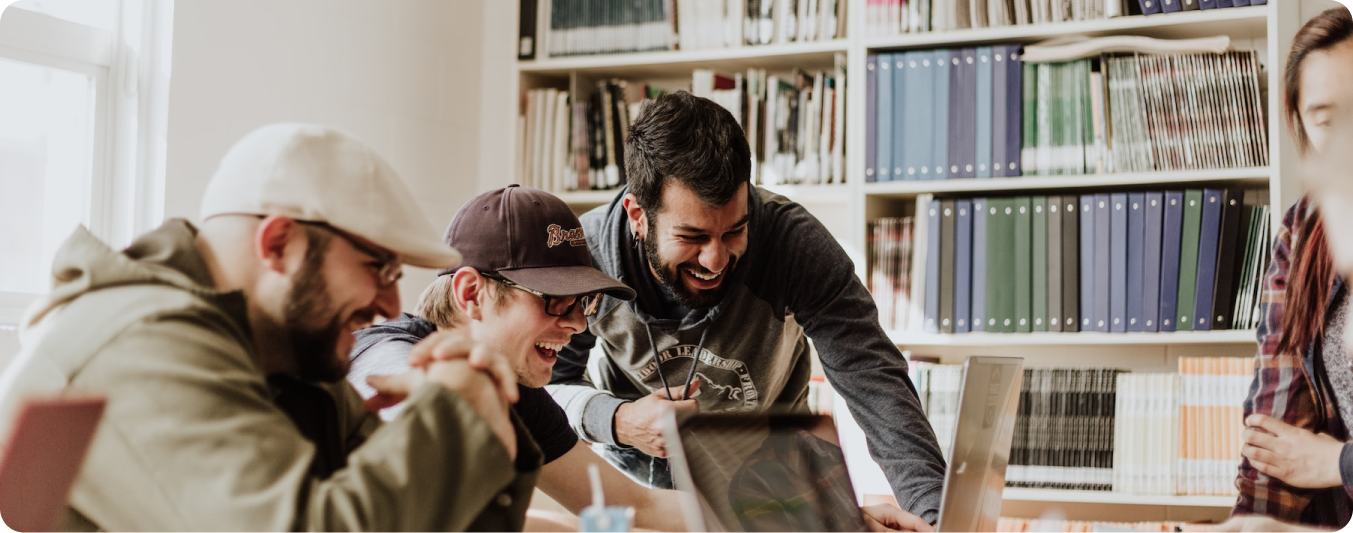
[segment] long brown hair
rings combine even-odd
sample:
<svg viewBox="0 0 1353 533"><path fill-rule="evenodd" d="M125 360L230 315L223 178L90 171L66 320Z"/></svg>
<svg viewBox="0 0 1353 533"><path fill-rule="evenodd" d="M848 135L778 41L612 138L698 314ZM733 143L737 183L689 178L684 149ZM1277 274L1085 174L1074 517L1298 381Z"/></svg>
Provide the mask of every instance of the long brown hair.
<svg viewBox="0 0 1353 533"><path fill-rule="evenodd" d="M1334 270L1323 221L1316 210L1311 206L1303 221L1299 220L1293 229L1294 249L1287 281L1285 304L1280 326L1281 334L1276 353L1302 355L1310 344L1324 334L1324 314L1334 279ZM1312 149L1300 113L1300 80L1305 59L1311 53L1329 49L1353 37L1353 17L1346 7L1330 8L1307 22L1295 36L1284 73L1284 111L1287 125L1296 142L1299 151L1304 157Z"/></svg>

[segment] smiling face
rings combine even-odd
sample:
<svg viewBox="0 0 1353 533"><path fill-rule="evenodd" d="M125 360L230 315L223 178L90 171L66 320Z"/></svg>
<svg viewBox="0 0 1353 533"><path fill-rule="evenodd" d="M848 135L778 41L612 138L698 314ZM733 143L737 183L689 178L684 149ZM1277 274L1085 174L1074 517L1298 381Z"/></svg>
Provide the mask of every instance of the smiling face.
<svg viewBox="0 0 1353 533"><path fill-rule="evenodd" d="M453 283L459 309L467 318L472 338L505 355L517 376L518 384L538 389L549 383L559 350L570 341L573 335L587 329L583 306L578 305L565 316L551 316L546 313L544 299L525 291L516 289L487 278L471 268L463 268L454 275Z"/></svg>
<svg viewBox="0 0 1353 533"><path fill-rule="evenodd" d="M676 180L668 180L664 186L661 210L656 213L640 211L644 250L654 275L673 295L680 305L693 309L706 309L718 303L727 291L726 280L735 268L738 260L746 251L748 244L748 227L750 219L747 202L747 186L743 185L726 204L715 208L705 205L695 193Z"/></svg>
<svg viewBox="0 0 1353 533"><path fill-rule="evenodd" d="M326 229L310 226L296 225L306 233L307 246L303 263L293 276L285 301L284 319L297 373L303 379L332 382L344 379L350 367L348 355L354 344L353 332L370 326L377 315L389 318L398 314L399 297L396 285L380 286L376 274L380 267L380 259L358 249L347 240L354 237L336 238ZM382 250L373 245L367 249Z"/></svg>

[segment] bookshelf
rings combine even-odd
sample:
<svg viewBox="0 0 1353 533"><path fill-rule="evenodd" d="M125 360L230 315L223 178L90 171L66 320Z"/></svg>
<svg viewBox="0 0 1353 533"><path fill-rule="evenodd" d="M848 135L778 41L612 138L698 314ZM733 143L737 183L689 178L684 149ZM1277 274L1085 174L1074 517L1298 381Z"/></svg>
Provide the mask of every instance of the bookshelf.
<svg viewBox="0 0 1353 533"><path fill-rule="evenodd" d="M689 51L671 51L526 60L515 63L517 92L548 86L566 91L609 77L645 82L664 88L690 87L692 69L700 68L732 73L756 67L783 74L794 68L830 69L837 54L845 54L847 71L845 121L845 184L783 185L765 187L804 205L828 227L855 261L858 275L868 282L867 245L869 222L878 217L912 215L917 195L930 194L946 198L996 194L1064 194L1074 191L1139 191L1171 188L1233 186L1268 189L1272 230L1279 227L1284 210L1299 197L1296 153L1280 118L1282 64L1293 36L1304 20L1301 3L1289 0L1272 0L1260 6L1024 26L1013 26L891 36L866 36L865 0L849 1L846 37L827 41ZM1137 34L1164 39L1228 35L1235 49L1258 51L1268 144L1268 166L1211 170L865 183L866 89L863 76L870 53L1007 43L1032 43L1056 38ZM967 355L1003 355L1024 357L1029 367L1102 366L1152 372L1170 370L1179 356L1253 356L1255 349L1254 329L1201 332L1147 333L987 333L941 334L889 330L889 338L900 347L918 354L938 356L943 363L961 363ZM1231 496L1150 496L1109 492L1006 488L1007 508L1031 518L1050 510L1078 519L1135 520L1224 519L1235 499ZM557 193L580 213L613 200L614 190Z"/></svg>

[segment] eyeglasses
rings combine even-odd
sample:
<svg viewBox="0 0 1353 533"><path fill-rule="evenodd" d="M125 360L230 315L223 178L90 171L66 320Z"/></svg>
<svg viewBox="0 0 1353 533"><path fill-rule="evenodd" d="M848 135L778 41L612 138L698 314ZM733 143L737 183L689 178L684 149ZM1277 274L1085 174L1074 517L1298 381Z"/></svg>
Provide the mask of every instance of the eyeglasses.
<svg viewBox="0 0 1353 533"><path fill-rule="evenodd" d="M508 287L526 292L544 300L544 310L547 315L557 317L565 317L572 313L577 306L582 303L584 316L589 317L595 314L598 310L602 295L596 293L584 295L558 296L548 295L520 285L497 274L483 273L484 277L494 280Z"/></svg>
<svg viewBox="0 0 1353 533"><path fill-rule="evenodd" d="M364 244L348 233L327 223L297 220L296 222L309 226L322 228L329 232L342 238L358 251L377 260L376 268L377 272L376 278L379 286L383 288L391 286L402 278L402 262L395 256L383 253Z"/></svg>

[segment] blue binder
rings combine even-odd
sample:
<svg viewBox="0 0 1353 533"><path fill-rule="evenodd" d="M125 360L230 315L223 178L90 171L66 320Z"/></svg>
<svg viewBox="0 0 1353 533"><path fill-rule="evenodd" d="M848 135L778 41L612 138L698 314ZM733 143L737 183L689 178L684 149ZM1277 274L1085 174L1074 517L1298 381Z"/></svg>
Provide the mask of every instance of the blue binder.
<svg viewBox="0 0 1353 533"><path fill-rule="evenodd" d="M1160 0L1138 0L1140 6L1144 15L1158 14L1162 12Z"/></svg>
<svg viewBox="0 0 1353 533"><path fill-rule="evenodd" d="M978 47L975 52L976 62L976 85L975 89L976 109L976 117L975 178L992 178L991 162L993 138L993 112L994 94L993 83L995 62L992 56L992 47Z"/></svg>
<svg viewBox="0 0 1353 533"><path fill-rule="evenodd" d="M1006 46L994 46L991 55L992 71L991 124L990 177L1008 177L1006 162L1008 158L1007 153L1008 142L1006 136L1009 132L1008 124L1009 116L1007 109L1009 101L1007 97L1009 69L1006 68Z"/></svg>
<svg viewBox="0 0 1353 533"><path fill-rule="evenodd" d="M1164 206L1164 192L1146 192L1144 200L1144 216L1142 294L1142 331L1149 332L1159 331L1159 325L1161 274L1162 230Z"/></svg>
<svg viewBox="0 0 1353 533"><path fill-rule="evenodd" d="M1183 220L1183 203L1184 193L1180 191L1165 191L1163 205L1162 237L1159 304L1159 332L1176 332L1175 319L1177 315L1179 271Z"/></svg>
<svg viewBox="0 0 1353 533"><path fill-rule="evenodd" d="M1111 310L1110 276L1112 269L1111 259L1112 217L1111 199L1109 194L1096 194L1094 198L1094 266L1094 307L1093 311L1094 331L1110 332Z"/></svg>
<svg viewBox="0 0 1353 533"><path fill-rule="evenodd" d="M890 181L892 174L892 159L891 155L893 147L892 135L893 127L893 79L892 72L893 54L886 53L877 55L877 115L878 119L876 159L875 163L877 181Z"/></svg>
<svg viewBox="0 0 1353 533"><path fill-rule="evenodd" d="M905 138L904 180L921 180L930 179L931 156L934 136L933 127L933 88L931 60L933 54L929 51L914 51L906 53L907 91L907 115L909 119L907 127L908 133Z"/></svg>
<svg viewBox="0 0 1353 533"><path fill-rule="evenodd" d="M1205 189L1203 195L1202 216L1200 226L1198 261L1196 277L1197 281L1194 300L1194 310L1192 314L1193 327L1194 331L1208 331L1212 329L1213 309L1213 299L1215 295L1215 287L1216 265L1221 228L1221 220L1223 193L1218 189Z"/></svg>
<svg viewBox="0 0 1353 533"><path fill-rule="evenodd" d="M958 124L960 131L958 138L959 145L958 172L955 178L976 178L977 150L977 53L975 48L960 49L961 60L959 66L960 82L957 88L951 86L951 91L956 91L962 96L958 104ZM951 170L953 167L953 162L951 157Z"/></svg>
<svg viewBox="0 0 1353 533"><path fill-rule="evenodd" d="M1144 331L1145 324L1143 320L1144 250L1145 240L1145 193L1129 193L1127 201L1127 246L1126 313L1127 331L1134 332Z"/></svg>
<svg viewBox="0 0 1353 533"><path fill-rule="evenodd" d="M1220 6L1218 0L1199 0L1200 6L1201 9L1206 10L1216 9Z"/></svg>
<svg viewBox="0 0 1353 533"><path fill-rule="evenodd" d="M931 200L927 208L928 224L927 233L925 295L925 312L924 331L934 333L939 333L940 278L941 240L940 236L942 219L941 214L941 200Z"/></svg>
<svg viewBox="0 0 1353 533"><path fill-rule="evenodd" d="M973 200L967 199L956 200L955 270L954 295L954 333L968 333L971 329L970 323L972 308L972 287L973 231Z"/></svg>
<svg viewBox="0 0 1353 533"><path fill-rule="evenodd" d="M1182 0L1158 0L1161 4L1161 9L1163 13L1179 12L1183 10ZM1201 0L1205 3L1209 0Z"/></svg>
<svg viewBox="0 0 1353 533"><path fill-rule="evenodd" d="M867 59L866 74L866 126L865 159L866 163L865 176L866 183L878 181L875 166L877 162L877 133L881 120L877 110L878 106L878 99L877 90L878 78L876 74L878 61L878 54L870 54Z"/></svg>
<svg viewBox="0 0 1353 533"><path fill-rule="evenodd" d="M1217 0L1217 8L1230 8L1235 6L1232 0Z"/></svg>
<svg viewBox="0 0 1353 533"><path fill-rule="evenodd" d="M1110 270L1110 316L1109 331L1118 333L1125 332L1127 324L1127 275L1128 271L1127 252L1127 242L1128 238L1127 223L1129 207L1126 193L1112 193L1110 197Z"/></svg>
<svg viewBox="0 0 1353 533"><path fill-rule="evenodd" d="M931 167L929 174L930 179L945 179L948 175L950 127L949 111L950 93L950 66L949 49L931 50L931 77L933 84L933 105L930 111L933 125Z"/></svg>
<svg viewBox="0 0 1353 533"><path fill-rule="evenodd" d="M1079 307L1081 319L1080 326L1080 331L1095 331L1094 314L1095 306L1094 302L1095 286L1094 279L1095 223L1094 194L1080 196L1079 227L1080 258L1079 279Z"/></svg>
<svg viewBox="0 0 1353 533"><path fill-rule="evenodd" d="M913 117L910 113L915 104L910 98L914 95L908 92L908 78L912 70L907 67L907 56L914 52L900 52L891 54L893 71L893 98L892 159L892 171L890 179L895 181L907 179L906 172L907 158L909 154L907 147L910 137L916 136L919 132L909 126Z"/></svg>
<svg viewBox="0 0 1353 533"><path fill-rule="evenodd" d="M1005 175L1009 177L1017 177L1022 175L1021 158L1023 128L1022 117L1023 104L1022 95L1022 83L1023 64L1019 57L1020 45L1008 45L1003 47L1004 64L1007 70L1006 83L1006 124L1007 130L1005 134L1006 148Z"/></svg>
<svg viewBox="0 0 1353 533"><path fill-rule="evenodd" d="M971 200L972 214L972 242L971 291L970 330L974 332L987 331L986 318L987 238L987 226L988 214L990 207L986 198L975 198Z"/></svg>

